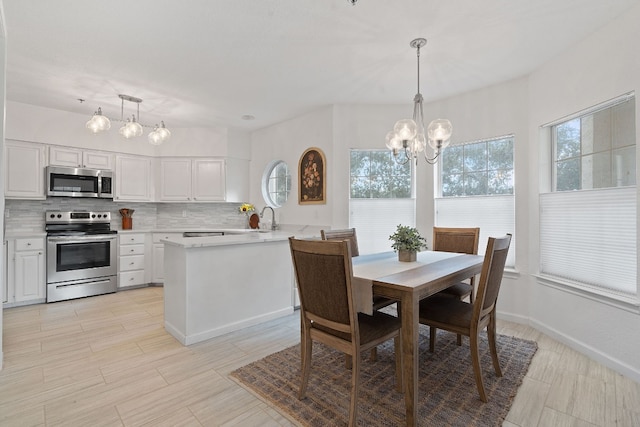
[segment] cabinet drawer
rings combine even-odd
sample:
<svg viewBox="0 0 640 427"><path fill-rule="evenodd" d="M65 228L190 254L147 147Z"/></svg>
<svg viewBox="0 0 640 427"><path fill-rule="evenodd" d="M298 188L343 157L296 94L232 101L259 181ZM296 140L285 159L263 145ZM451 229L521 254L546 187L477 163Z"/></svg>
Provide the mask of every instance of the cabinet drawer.
<svg viewBox="0 0 640 427"><path fill-rule="evenodd" d="M121 245L120 250L120 255L122 256L135 255L144 255L145 247L143 244L137 244L135 245Z"/></svg>
<svg viewBox="0 0 640 427"><path fill-rule="evenodd" d="M120 245L139 244L144 244L145 240L145 235L143 234L121 234L120 237Z"/></svg>
<svg viewBox="0 0 640 427"><path fill-rule="evenodd" d="M119 271L126 271L137 270L141 269L144 270L144 255L133 255L131 256L120 256L119 261Z"/></svg>
<svg viewBox="0 0 640 427"><path fill-rule="evenodd" d="M168 239L178 237L182 237L183 232L169 232L167 233L154 233L152 237L153 243L161 243L160 241L163 239Z"/></svg>
<svg viewBox="0 0 640 427"><path fill-rule="evenodd" d="M119 274L119 280L118 287L124 287L141 285L145 284L145 278L144 271L139 270L137 271L133 271L123 272Z"/></svg>
<svg viewBox="0 0 640 427"><path fill-rule="evenodd" d="M15 240L15 251L36 250L40 250L44 249L44 239L40 238L21 238Z"/></svg>

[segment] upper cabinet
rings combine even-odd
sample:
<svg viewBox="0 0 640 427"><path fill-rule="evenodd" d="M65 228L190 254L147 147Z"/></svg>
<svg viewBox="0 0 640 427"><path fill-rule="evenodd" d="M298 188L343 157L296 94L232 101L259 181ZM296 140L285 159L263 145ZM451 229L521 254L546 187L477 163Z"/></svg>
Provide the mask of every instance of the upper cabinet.
<svg viewBox="0 0 640 427"><path fill-rule="evenodd" d="M218 159L197 159L193 161L193 185L192 192L194 201L226 201L226 164L224 160Z"/></svg>
<svg viewBox="0 0 640 427"><path fill-rule="evenodd" d="M158 175L159 177L159 195L158 199L161 201L188 201L192 200L191 190L192 174L191 159L187 158L181 158L177 159L171 158L164 158L159 161Z"/></svg>
<svg viewBox="0 0 640 427"><path fill-rule="evenodd" d="M151 158L140 156L116 155L115 180L115 192L114 201L136 201L145 202L152 201L152 165Z"/></svg>
<svg viewBox="0 0 640 427"><path fill-rule="evenodd" d="M45 199L44 182L45 146L41 145L22 142L5 141L5 165L4 169L5 195L6 198L24 199Z"/></svg>
<svg viewBox="0 0 640 427"><path fill-rule="evenodd" d="M204 202L225 201L225 163L224 159L190 158L161 158L158 175L159 189L159 201Z"/></svg>
<svg viewBox="0 0 640 427"><path fill-rule="evenodd" d="M72 167L96 169L113 170L113 153L85 150L69 147L49 146L49 164L57 166L68 166Z"/></svg>

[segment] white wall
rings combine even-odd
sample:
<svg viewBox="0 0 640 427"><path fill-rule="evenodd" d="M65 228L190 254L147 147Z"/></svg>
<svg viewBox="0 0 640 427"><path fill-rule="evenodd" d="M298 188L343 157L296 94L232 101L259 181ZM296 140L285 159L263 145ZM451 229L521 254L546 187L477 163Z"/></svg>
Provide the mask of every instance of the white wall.
<svg viewBox="0 0 640 427"><path fill-rule="evenodd" d="M638 88L640 81L640 61L636 51L640 33L640 5L576 46L541 67L529 76L425 105L425 121L440 117L450 118L454 127L453 140L459 142L513 133L515 137L516 239L516 272L505 275L498 306L500 317L532 325L610 367L640 382L640 341L637 337L640 326L638 309L625 310L602 302L538 284L533 275L538 272L538 205L539 181L545 181L548 172L547 159L540 158L540 125ZM409 98L406 105L387 106L335 105L264 129L252 135L251 190L252 201L260 200L260 178L267 163L275 159L285 160L291 168L294 179L292 198L280 211L284 221L305 224L327 223L335 227L348 226L348 148L376 148L384 146L384 137L395 121L411 115L412 106ZM301 206L297 204L297 166L300 154L311 145L321 147L327 156L327 206ZM421 160L417 177L417 226L428 236L433 225L433 169ZM640 124L640 108L636 108L636 122Z"/></svg>
<svg viewBox="0 0 640 427"><path fill-rule="evenodd" d="M530 137L533 142L529 148L530 165L547 163L546 155L541 156L541 147L534 143L539 139L539 126L628 92L640 90L640 62L638 53L640 6L636 7L551 61L532 74L529 79ZM531 299L529 305L531 322L537 328L554 337L568 343L576 349L640 382L640 341L637 336L640 329L640 317L637 307L626 310L565 291L545 286L537 282L533 276L527 276ZM548 180L547 169L531 167L529 175L530 196L528 201L530 218L530 240L528 250L530 273L536 273L539 264L538 191ZM640 109L636 100L636 141L640 141ZM637 164L640 151L636 150Z"/></svg>
<svg viewBox="0 0 640 427"><path fill-rule="evenodd" d="M333 194L334 179L337 170L334 165L333 134L333 107L327 107L291 120L254 132L251 139L250 186L250 198L249 202L255 204L258 210L265 205L262 195L260 185L262 175L268 163L274 160L282 160L286 162L292 176L292 187L288 202L281 208L276 210L276 219L277 223L312 225L333 224L332 207L336 199ZM327 203L315 205L298 205L298 166L301 154L309 147L318 147L324 152L326 159L326 175Z"/></svg>

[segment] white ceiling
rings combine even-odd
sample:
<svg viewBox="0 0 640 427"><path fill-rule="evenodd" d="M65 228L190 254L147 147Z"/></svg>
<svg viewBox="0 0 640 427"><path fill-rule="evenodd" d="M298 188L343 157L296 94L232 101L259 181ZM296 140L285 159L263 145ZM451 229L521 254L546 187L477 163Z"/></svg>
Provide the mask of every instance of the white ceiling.
<svg viewBox="0 0 640 427"><path fill-rule="evenodd" d="M7 37L7 100L16 101L90 115L100 106L111 118L121 118L120 93L142 98L139 120L147 125L164 118L167 127L224 126L248 129L261 128L329 104L407 104L408 115L416 88L416 55L408 43L419 36L429 40L421 52L421 90L427 102L525 75L636 4L640 0L359 0L354 7L346 0L3 0ZM125 103L125 116L134 112L135 104ZM254 115L256 120L242 121L242 115Z"/></svg>

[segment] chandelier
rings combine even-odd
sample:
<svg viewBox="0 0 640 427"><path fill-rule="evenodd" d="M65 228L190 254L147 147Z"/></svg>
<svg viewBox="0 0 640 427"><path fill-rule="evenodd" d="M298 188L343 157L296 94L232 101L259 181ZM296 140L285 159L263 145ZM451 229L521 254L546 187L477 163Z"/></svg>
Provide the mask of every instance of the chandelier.
<svg viewBox="0 0 640 427"><path fill-rule="evenodd" d="M435 164L440 154L449 144L452 131L452 126L450 121L446 119L436 119L431 121L425 132L423 113L423 98L420 92L420 48L426 45L427 40L423 38L418 38L410 41L410 47L417 49L417 93L414 98L413 119L403 119L396 122L393 129L386 135L386 146L392 151L395 161L400 164L405 164L413 158L416 162L422 151L426 161L430 164ZM434 156L430 158L427 154L426 149L427 142L434 152Z"/></svg>
<svg viewBox="0 0 640 427"><path fill-rule="evenodd" d="M111 126L111 120L119 121L124 124L119 130L119 134L125 138L128 139L143 135L143 127L154 129L148 135L148 140L150 144L159 145L170 138L171 132L165 126L164 121L161 121L161 126L156 125L152 127L147 125L144 125L139 122L139 106L142 101L142 99L127 95L119 94L121 101L121 117L119 120L115 119L110 119L102 113L100 107L86 124L87 129L94 134L109 130ZM132 114L132 117L124 120L124 101L135 103L137 106L137 114Z"/></svg>

